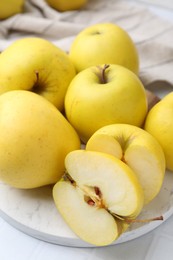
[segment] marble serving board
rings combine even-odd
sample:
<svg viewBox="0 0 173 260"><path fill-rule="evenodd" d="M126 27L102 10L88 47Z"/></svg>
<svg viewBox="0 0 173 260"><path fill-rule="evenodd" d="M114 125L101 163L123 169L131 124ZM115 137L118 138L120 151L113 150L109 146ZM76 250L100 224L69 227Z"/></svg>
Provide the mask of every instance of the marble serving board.
<svg viewBox="0 0 173 260"><path fill-rule="evenodd" d="M15 189L1 182L0 183L0 216L6 220L10 224L19 230L31 236L44 241L60 245L80 247L93 247L93 246L83 241L76 236L66 224L60 215L55 206L52 195L52 186L48 186L40 188L27 190ZM154 200L145 207L139 217L141 219L151 218L163 215L163 221L154 221L144 224L132 224L129 229L116 240L113 244L123 243L143 235L149 232L167 220L173 213L173 173L167 171L161 191Z"/></svg>

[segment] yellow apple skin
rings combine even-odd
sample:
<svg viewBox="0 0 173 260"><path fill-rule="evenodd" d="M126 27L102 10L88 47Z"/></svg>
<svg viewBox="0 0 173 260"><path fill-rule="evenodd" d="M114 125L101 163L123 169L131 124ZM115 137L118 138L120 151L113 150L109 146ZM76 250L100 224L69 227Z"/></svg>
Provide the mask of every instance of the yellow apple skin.
<svg viewBox="0 0 173 260"><path fill-rule="evenodd" d="M23 11L24 1L25 0L0 0L0 20L1 20L11 17L11 16L22 12Z"/></svg>
<svg viewBox="0 0 173 260"><path fill-rule="evenodd" d="M162 185L165 173L165 157L162 148L156 139L146 131L138 127L126 124L113 124L101 128L93 134L86 145L86 150L91 150L108 153L112 155L126 163L136 174L140 182L144 192L144 203L147 204L156 197L160 190Z"/></svg>
<svg viewBox="0 0 173 260"><path fill-rule="evenodd" d="M173 171L173 137L172 139L173 131L173 92L172 92L168 94L150 110L146 118L145 124L144 127L146 131L147 131L155 137L158 141L162 147L165 155L166 161L166 165L167 169Z"/></svg>
<svg viewBox="0 0 173 260"><path fill-rule="evenodd" d="M82 7L87 3L87 0L71 0L73 1L67 0L46 0L46 1L50 6L59 11L63 11L61 12L67 11L80 9Z"/></svg>
<svg viewBox="0 0 173 260"><path fill-rule="evenodd" d="M13 43L5 50L1 53L0 58L0 94L10 90L29 90L41 95L47 99L57 107L62 112L64 105L64 97L69 84L76 73L74 66L65 52L54 45L50 42L41 38L36 37L26 38L28 37L17 40Z"/></svg>
<svg viewBox="0 0 173 260"><path fill-rule="evenodd" d="M77 74L70 84L65 97L65 110L67 118L76 130L84 143L86 143L93 133L100 128L106 125L117 123L125 123L140 126L143 124L147 111L147 101L145 89L137 76L133 72L121 66L112 64L105 70L106 83L102 83L100 77L102 75L101 70L105 66L103 65L99 67L95 66L86 69Z"/></svg>
<svg viewBox="0 0 173 260"><path fill-rule="evenodd" d="M15 90L4 93L0 97L0 169L0 180L14 187L23 189L34 188L55 183L60 179L64 172L64 157L71 151L80 148L80 142L78 136L75 131L62 114L58 110L55 106L45 99L37 94L29 91L19 90Z"/></svg>
<svg viewBox="0 0 173 260"><path fill-rule="evenodd" d="M137 49L134 43L126 31L121 28L115 24L109 23L101 23L99 24L91 25L79 33L74 40L71 46L70 50L69 55L71 59L74 64L77 71L78 72L87 68L91 66L102 64L116 64L121 65L131 70L138 75L139 69L139 57Z"/></svg>

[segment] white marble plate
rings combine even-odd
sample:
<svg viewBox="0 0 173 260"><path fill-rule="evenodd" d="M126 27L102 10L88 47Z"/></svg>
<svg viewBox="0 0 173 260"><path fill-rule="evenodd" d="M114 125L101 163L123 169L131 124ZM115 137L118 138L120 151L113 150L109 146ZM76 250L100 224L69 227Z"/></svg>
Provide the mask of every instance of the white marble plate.
<svg viewBox="0 0 173 260"><path fill-rule="evenodd" d="M52 196L52 188L51 186L28 190L21 190L13 188L1 182L0 183L0 216L4 218L11 225L29 235L44 241L61 245L80 247L93 247L93 245L87 244L76 236L68 227L59 214L54 204ZM149 204L145 207L139 217L141 219L151 218L162 215L164 219L163 221L155 221L143 224L132 224L129 230L120 236L121 237L112 244L122 243L131 240L149 232L161 224L173 214L173 173L167 171L165 177L163 185L161 190L157 197Z"/></svg>

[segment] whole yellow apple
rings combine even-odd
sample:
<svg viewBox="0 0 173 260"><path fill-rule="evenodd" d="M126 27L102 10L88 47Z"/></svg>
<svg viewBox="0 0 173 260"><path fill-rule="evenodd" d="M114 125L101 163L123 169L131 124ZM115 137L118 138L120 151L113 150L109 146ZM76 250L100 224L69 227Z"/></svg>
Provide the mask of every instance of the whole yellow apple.
<svg viewBox="0 0 173 260"><path fill-rule="evenodd" d="M44 98L33 92L21 90L13 90L0 95L0 176L0 180L14 187L23 189L39 187L44 185L56 183L64 173L65 168L64 163L65 156L71 151L78 149L80 149L80 142L78 136L75 131L65 118L56 107Z"/></svg>
<svg viewBox="0 0 173 260"><path fill-rule="evenodd" d="M131 70L138 75L139 69L139 57L136 46L127 32L120 27L115 24L111 23L101 23L99 24L91 25L79 33L76 37L72 43L70 50L69 55L76 68L77 72L89 67L92 66L106 63L107 64L116 64L121 65Z"/></svg>
<svg viewBox="0 0 173 260"><path fill-rule="evenodd" d="M165 154L166 161L166 165L167 169L173 171L173 92L172 92L168 94L151 109L147 115L144 127L146 131L147 131L155 137L158 141L162 147Z"/></svg>
<svg viewBox="0 0 173 260"><path fill-rule="evenodd" d="M25 0L0 0L0 20L5 19L11 17L11 16L22 12L23 11L24 1Z"/></svg>
<svg viewBox="0 0 173 260"><path fill-rule="evenodd" d="M50 42L44 39L36 37L28 37L17 40L13 43L5 50L1 53L0 58L0 94L12 90L29 90L38 94L44 97L54 104L58 109L62 111L64 106L64 99L66 91L72 79L76 74L74 66L65 52Z"/></svg>
<svg viewBox="0 0 173 260"><path fill-rule="evenodd" d="M46 1L50 6L59 11L63 11L61 12L67 11L80 9L82 7L86 4L87 0L46 0Z"/></svg>
<svg viewBox="0 0 173 260"><path fill-rule="evenodd" d="M94 66L86 69L77 74L71 82L65 96L65 110L67 118L76 130L84 144L88 140L95 131L106 125L116 123L125 123L140 126L143 124L147 111L147 99L145 90L143 85L137 76L131 71L119 65L110 64L112 65L106 65Z"/></svg>
<svg viewBox="0 0 173 260"><path fill-rule="evenodd" d="M161 188L164 179L165 171L165 157L162 148L156 139L150 134L146 131L138 127L132 125L124 124L112 124L101 128L93 134L87 143L86 148L88 150L97 151L107 153L112 155L121 160L129 166L135 173L143 189L144 193L144 203L146 204L153 200L159 192Z"/></svg>

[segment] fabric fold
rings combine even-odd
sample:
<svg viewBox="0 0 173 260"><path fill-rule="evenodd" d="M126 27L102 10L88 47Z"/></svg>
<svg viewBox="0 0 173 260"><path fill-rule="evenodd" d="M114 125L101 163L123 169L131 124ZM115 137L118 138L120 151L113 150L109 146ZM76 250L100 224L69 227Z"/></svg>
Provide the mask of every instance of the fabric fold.
<svg viewBox="0 0 173 260"><path fill-rule="evenodd" d="M57 46L68 52L73 41L76 35L87 26L97 23L112 22L120 26L127 31L135 43L139 52L140 62L140 77L144 84L148 85L155 81L166 81L172 85L173 83L173 44L173 24L158 17L152 13L145 7L132 1L118 0L89 0L86 6L77 11L59 12L51 7L43 0L26 0L24 11L22 14L18 14L0 22L0 50L1 52L17 39L24 37L41 37L51 41Z"/></svg>

